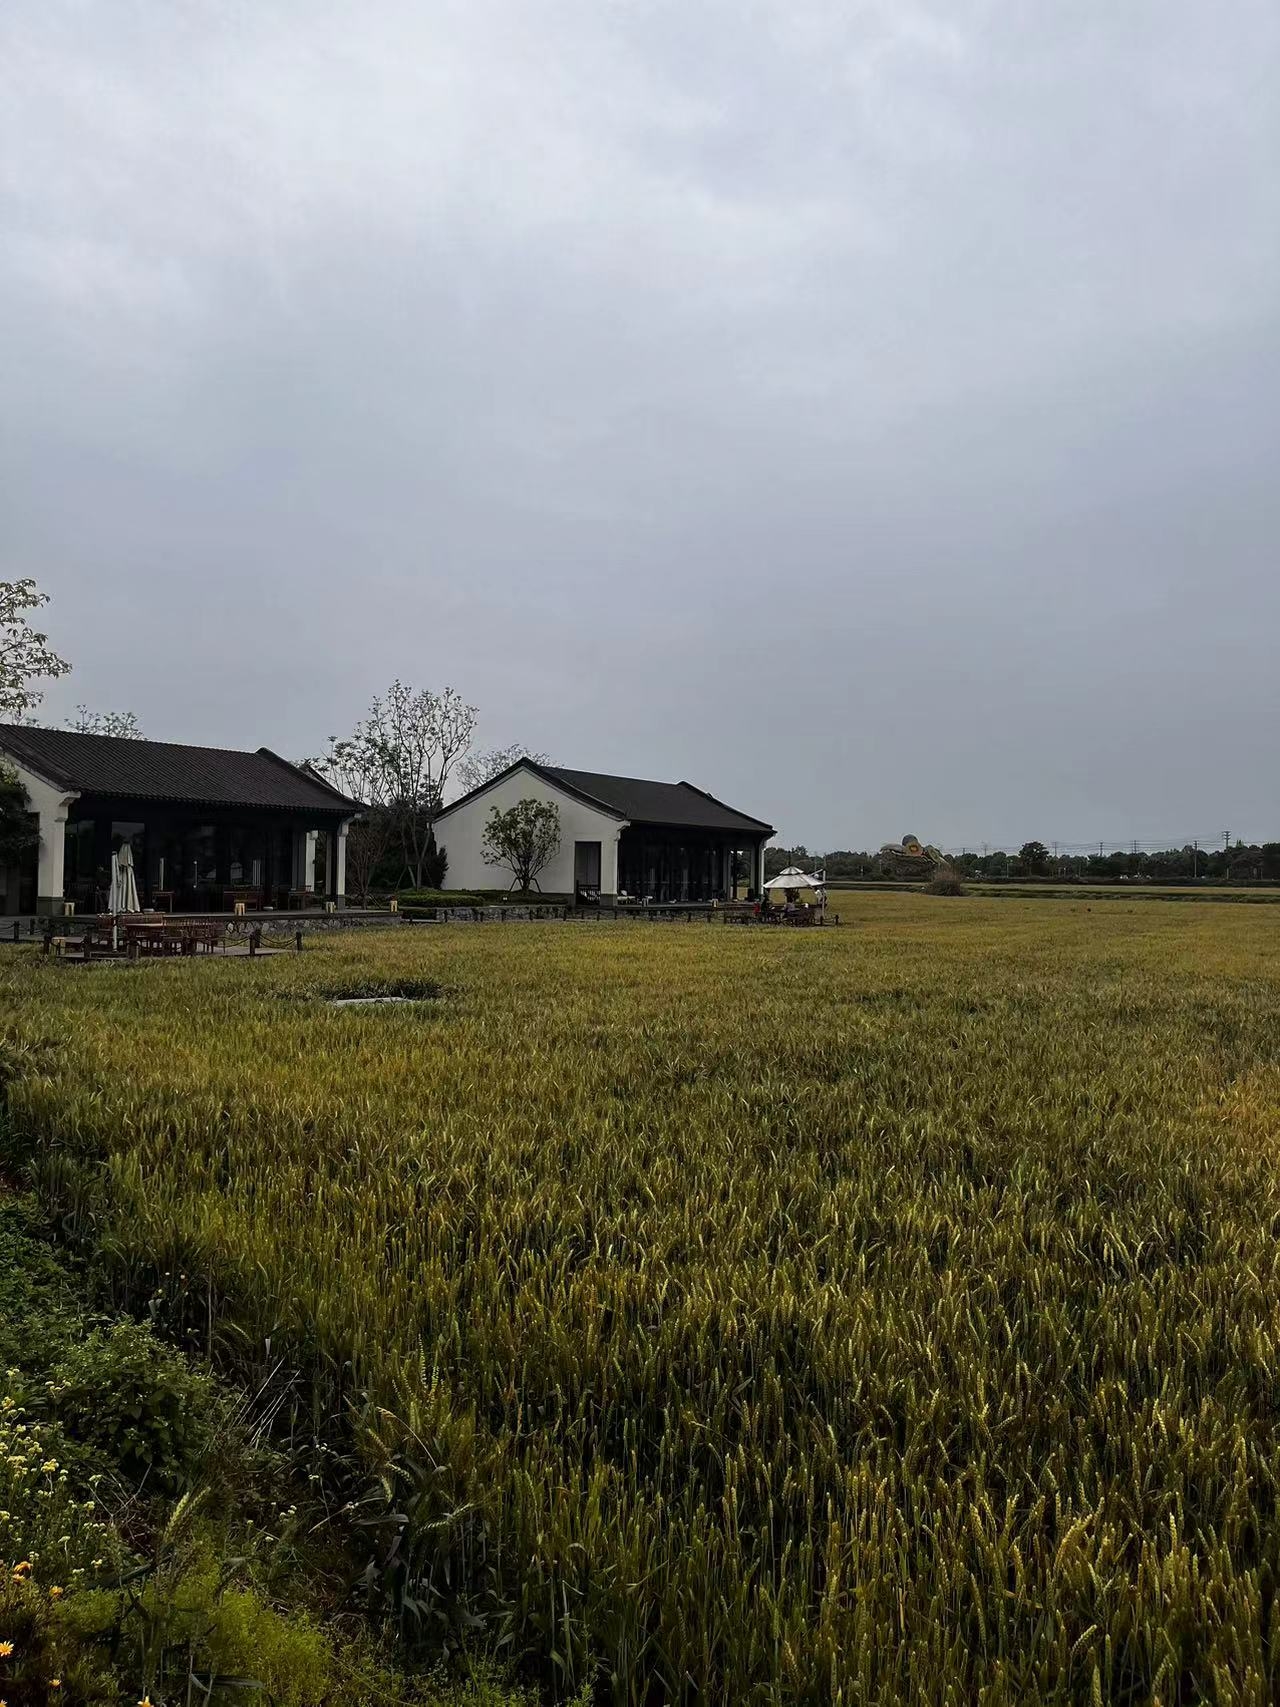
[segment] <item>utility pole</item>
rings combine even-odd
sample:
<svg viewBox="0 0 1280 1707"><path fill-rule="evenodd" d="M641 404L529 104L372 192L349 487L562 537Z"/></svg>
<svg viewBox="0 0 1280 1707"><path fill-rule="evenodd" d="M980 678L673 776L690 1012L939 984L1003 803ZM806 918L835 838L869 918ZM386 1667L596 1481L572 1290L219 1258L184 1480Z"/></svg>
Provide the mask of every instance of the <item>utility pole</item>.
<svg viewBox="0 0 1280 1707"><path fill-rule="evenodd" d="M1198 880L1198 840L1193 842L1193 882Z"/></svg>

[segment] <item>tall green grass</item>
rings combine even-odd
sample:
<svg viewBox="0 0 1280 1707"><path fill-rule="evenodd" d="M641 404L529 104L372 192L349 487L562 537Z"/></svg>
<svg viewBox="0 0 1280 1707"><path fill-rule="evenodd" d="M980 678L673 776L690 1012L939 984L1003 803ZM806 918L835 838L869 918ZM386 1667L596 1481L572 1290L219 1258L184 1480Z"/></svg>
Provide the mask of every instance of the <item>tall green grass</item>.
<svg viewBox="0 0 1280 1707"><path fill-rule="evenodd" d="M1280 1245L1280 929L1267 911L880 896L858 897L839 932L774 932L686 926L439 928L333 938L298 958L78 970L13 956L0 963L13 1121L33 1141L43 1191L106 1254L121 1302L182 1318L225 1363L249 1373L282 1353L304 1374L305 1419L365 1466L372 1575L414 1639L460 1620L569 1690L594 1674L601 1701L766 1703L1263 1702L1280 1697ZM330 1009L317 994L411 978L445 987L421 1007Z"/></svg>

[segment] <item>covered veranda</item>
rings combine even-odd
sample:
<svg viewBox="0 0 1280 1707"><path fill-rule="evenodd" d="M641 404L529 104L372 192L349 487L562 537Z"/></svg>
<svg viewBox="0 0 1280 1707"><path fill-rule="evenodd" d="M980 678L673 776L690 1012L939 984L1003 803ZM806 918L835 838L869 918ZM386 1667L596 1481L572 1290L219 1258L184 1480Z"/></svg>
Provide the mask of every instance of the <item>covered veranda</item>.
<svg viewBox="0 0 1280 1707"><path fill-rule="evenodd" d="M176 913L233 912L239 903L249 910L284 909L345 902L346 821L308 819L305 814L208 808L196 813L159 809L142 801L80 799L70 805L63 834L62 898L80 912L102 912L107 906L113 858L126 841L131 847L142 907ZM42 896L58 888L57 872L48 872L38 884Z"/></svg>
<svg viewBox="0 0 1280 1707"><path fill-rule="evenodd" d="M744 843L743 835L696 829L632 823L621 831L618 840L618 892L628 897L660 903L704 903L734 899L740 885L757 894L762 887L764 838Z"/></svg>
<svg viewBox="0 0 1280 1707"><path fill-rule="evenodd" d="M141 908L173 913L212 913L345 905L346 827L361 808L307 766L293 764L264 748L248 753L21 726L0 725L0 751L26 790L39 833L33 884L29 872L5 888L5 912L45 914L97 914L109 906L113 865L123 845L130 848Z"/></svg>

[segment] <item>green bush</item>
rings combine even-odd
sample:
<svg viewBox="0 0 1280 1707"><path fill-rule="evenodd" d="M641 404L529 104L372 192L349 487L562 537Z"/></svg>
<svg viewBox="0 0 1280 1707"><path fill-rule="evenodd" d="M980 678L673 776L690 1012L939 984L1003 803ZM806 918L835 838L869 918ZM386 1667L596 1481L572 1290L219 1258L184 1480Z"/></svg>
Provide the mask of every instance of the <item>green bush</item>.
<svg viewBox="0 0 1280 1707"><path fill-rule="evenodd" d="M132 1485L151 1493L171 1494L192 1481L212 1447L218 1404L212 1380L190 1367L183 1355L158 1339L149 1327L126 1320L95 1331L65 1353L52 1372L48 1390L51 1411L70 1436L107 1456Z"/></svg>
<svg viewBox="0 0 1280 1707"><path fill-rule="evenodd" d="M486 904L484 896L478 892L446 891L434 889L400 891L397 898L399 908L449 906L466 907Z"/></svg>

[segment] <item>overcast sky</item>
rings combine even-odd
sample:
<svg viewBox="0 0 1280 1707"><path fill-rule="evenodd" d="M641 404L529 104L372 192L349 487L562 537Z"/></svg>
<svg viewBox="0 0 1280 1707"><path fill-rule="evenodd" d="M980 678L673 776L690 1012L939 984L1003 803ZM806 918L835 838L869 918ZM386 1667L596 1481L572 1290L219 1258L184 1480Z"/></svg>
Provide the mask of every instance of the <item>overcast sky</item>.
<svg viewBox="0 0 1280 1707"><path fill-rule="evenodd" d="M480 707L484 745L522 740L568 765L695 781L817 848L873 845L909 830L938 843L1280 833L1280 7L1268 0L353 0L41 1L0 11L1 577L33 575L53 597L46 625L76 672L47 697L47 721L83 702L136 712L152 737L313 753L393 679L457 688Z"/></svg>

